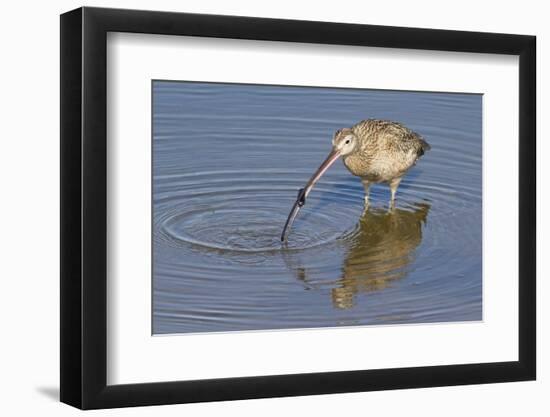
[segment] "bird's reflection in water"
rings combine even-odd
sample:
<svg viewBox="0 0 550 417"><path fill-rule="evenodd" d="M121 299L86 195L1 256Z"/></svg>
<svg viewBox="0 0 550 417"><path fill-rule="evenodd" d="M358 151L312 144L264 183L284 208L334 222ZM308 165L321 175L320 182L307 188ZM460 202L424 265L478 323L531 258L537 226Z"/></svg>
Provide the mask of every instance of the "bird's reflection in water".
<svg viewBox="0 0 550 417"><path fill-rule="evenodd" d="M332 284L331 295L333 307L340 309L349 309L354 306L356 294L361 292L365 293L381 290L390 286L392 282L404 277L408 271L408 266L413 262L415 250L422 241L422 229L427 220L430 205L426 203L421 203L406 209L396 208L392 210L371 208L363 213L354 231L343 238L345 249L341 274ZM318 289L318 283L309 273L309 269L288 260L287 264L293 271L297 279L303 282L307 289Z"/></svg>
<svg viewBox="0 0 550 417"><path fill-rule="evenodd" d="M352 235L347 237L348 248L342 267L342 276L337 285L331 292L333 305L338 309L347 309L353 307L355 300L355 295L360 292L369 292L381 290L389 286L391 282L404 277L407 273L407 267L414 259L414 251L422 241L422 228L426 221L430 207L430 204L418 204L412 210L396 208L392 210L378 209L371 209L363 213L359 221L357 228Z"/></svg>

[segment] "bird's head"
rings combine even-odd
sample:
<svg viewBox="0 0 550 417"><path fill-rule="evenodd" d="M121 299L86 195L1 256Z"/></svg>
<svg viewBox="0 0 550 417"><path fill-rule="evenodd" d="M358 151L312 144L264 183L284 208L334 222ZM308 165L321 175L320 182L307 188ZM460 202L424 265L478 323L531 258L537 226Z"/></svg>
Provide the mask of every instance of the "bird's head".
<svg viewBox="0 0 550 417"><path fill-rule="evenodd" d="M353 132L351 128L344 128L335 132L332 142L334 150L338 152L340 156L345 156L350 154L355 151L357 146L358 142L357 138Z"/></svg>

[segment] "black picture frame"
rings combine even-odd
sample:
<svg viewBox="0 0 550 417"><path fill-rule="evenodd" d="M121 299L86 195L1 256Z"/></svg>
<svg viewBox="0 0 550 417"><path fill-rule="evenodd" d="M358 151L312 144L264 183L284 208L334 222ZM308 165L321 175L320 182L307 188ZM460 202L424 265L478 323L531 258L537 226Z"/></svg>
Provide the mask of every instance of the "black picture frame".
<svg viewBox="0 0 550 417"><path fill-rule="evenodd" d="M532 380L536 377L536 132L536 38L532 36L303 21L148 11L93 8L83 7L61 15L61 306L61 401L82 409L88 409L288 396ZM123 32L329 44L518 55L519 62L519 361L505 362L265 376L118 385L107 385L107 284L106 260L107 230L107 180L106 41L108 32Z"/></svg>

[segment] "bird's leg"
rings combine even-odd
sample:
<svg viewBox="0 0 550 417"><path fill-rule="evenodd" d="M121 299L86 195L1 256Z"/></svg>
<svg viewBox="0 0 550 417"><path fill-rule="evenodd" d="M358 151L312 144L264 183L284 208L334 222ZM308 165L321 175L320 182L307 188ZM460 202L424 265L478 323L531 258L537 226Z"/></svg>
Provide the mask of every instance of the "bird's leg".
<svg viewBox="0 0 550 417"><path fill-rule="evenodd" d="M392 211L395 207L395 195L402 178L398 177L393 179L389 182L391 193L391 199L389 205L389 206Z"/></svg>
<svg viewBox="0 0 550 417"><path fill-rule="evenodd" d="M369 196L370 186L370 182L366 180L362 180L365 192L364 203L364 210L367 211L369 207Z"/></svg>

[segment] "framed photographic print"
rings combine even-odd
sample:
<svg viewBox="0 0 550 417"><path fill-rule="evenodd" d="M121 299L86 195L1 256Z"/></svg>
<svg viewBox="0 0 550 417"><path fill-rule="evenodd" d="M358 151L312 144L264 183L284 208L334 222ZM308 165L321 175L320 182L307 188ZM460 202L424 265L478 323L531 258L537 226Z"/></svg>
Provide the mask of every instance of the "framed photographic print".
<svg viewBox="0 0 550 417"><path fill-rule="evenodd" d="M536 236L535 153L535 37L529 36L147 11L83 8L61 15L61 401L84 409L530 380L536 375L535 259Z"/></svg>

